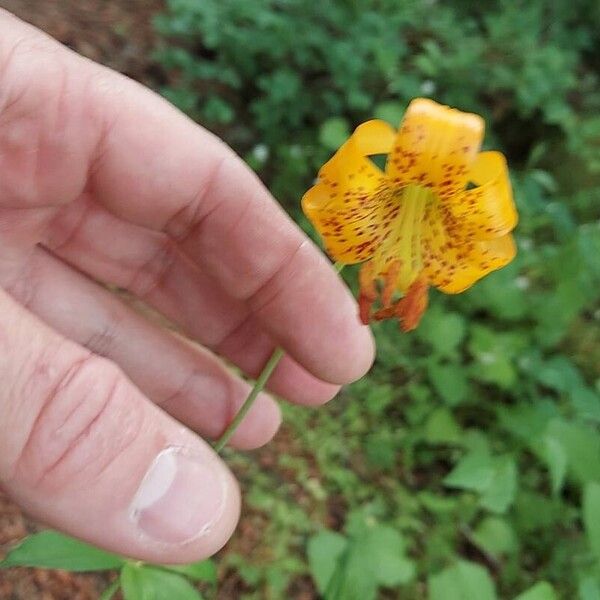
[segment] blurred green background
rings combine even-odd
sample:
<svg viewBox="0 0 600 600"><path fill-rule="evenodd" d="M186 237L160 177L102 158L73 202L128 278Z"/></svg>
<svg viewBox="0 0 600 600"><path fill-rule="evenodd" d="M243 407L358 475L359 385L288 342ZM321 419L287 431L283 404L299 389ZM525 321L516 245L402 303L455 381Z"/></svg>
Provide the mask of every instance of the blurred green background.
<svg viewBox="0 0 600 600"><path fill-rule="evenodd" d="M409 100L419 95L484 115L488 124L485 146L507 153L521 219L516 233L520 252L515 262L457 298L432 293L432 306L415 334L401 334L394 322L375 326L379 356L372 372L327 407L314 412L285 406L285 430L258 462L253 455L226 454L243 481L247 511L239 538L218 559L221 574L236 572L239 599L324 598L328 600L365 600L387 598L443 600L560 599L600 600L600 4L595 0L468 1L404 0L321 0L171 0L155 24L162 40L155 57L170 76L161 92L195 119L223 136L252 166L289 212L310 232L297 204L321 165L360 122L376 116L397 125ZM344 275L352 286L357 275L350 270Z"/></svg>

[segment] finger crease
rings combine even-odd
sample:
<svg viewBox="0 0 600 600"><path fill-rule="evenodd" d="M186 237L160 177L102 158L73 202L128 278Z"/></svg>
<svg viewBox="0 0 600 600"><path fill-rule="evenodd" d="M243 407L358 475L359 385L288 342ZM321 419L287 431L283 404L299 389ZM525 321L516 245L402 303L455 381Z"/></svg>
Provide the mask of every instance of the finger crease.
<svg viewBox="0 0 600 600"><path fill-rule="evenodd" d="M214 211L219 207L218 203L203 214L200 213L205 201L209 196L216 182L218 181L225 164L227 163L230 157L225 153L218 161L211 170L207 178L189 201L185 203L183 207L176 211L168 220L162 228L163 232L170 236L173 240L179 244L184 244L186 240L190 237L199 225Z"/></svg>

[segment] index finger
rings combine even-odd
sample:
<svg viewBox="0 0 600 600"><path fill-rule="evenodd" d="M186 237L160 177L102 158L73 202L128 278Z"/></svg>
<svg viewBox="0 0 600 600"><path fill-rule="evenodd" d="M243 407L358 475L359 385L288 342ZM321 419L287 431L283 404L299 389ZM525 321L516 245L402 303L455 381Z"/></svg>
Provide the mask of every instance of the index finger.
<svg viewBox="0 0 600 600"><path fill-rule="evenodd" d="M97 201L122 218L168 234L233 297L245 301L269 333L290 354L316 376L333 383L345 383L361 376L369 368L373 357L373 345L369 330L358 322L356 303L329 263L271 197L259 180L227 146L153 93L127 79L56 46L54 53L20 57L19 41L31 37L31 29L0 18L0 29L5 42L0 51L10 63L4 67L2 78L25 113L40 121L33 137L39 144L34 174L44 173L44 185L32 186L45 203L59 203L75 199L86 187ZM38 163L45 158L53 166L66 161L70 169L52 169ZM44 68L50 60L61 68ZM14 107L10 99L4 99L4 106Z"/></svg>

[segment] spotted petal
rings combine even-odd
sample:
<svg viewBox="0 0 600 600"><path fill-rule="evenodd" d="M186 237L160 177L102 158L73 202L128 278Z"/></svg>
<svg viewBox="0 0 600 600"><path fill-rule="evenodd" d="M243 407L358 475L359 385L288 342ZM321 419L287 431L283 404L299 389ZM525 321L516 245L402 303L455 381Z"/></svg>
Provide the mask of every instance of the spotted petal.
<svg viewBox="0 0 600 600"><path fill-rule="evenodd" d="M461 293L487 274L508 264L516 255L516 248L512 235L508 234L490 240L475 240L463 239L451 236L447 229L439 206L431 205L427 207L421 234L423 255L424 273L430 283L443 292L451 294Z"/></svg>
<svg viewBox="0 0 600 600"><path fill-rule="evenodd" d="M373 120L361 125L338 151L320 170L318 183L305 194L302 200L303 210L322 236L329 254L336 260L348 264L360 262L370 258L378 244L383 240L398 209L390 199L390 191L384 174L368 157L372 155L388 153L395 138L395 132L386 122Z"/></svg>
<svg viewBox="0 0 600 600"><path fill-rule="evenodd" d="M478 115L462 112L436 103L427 99L417 99L411 102L406 112L386 166L386 171L392 183L401 186L413 184L431 187L442 200L464 190L467 183L469 170L479 150L484 132L484 122Z"/></svg>
<svg viewBox="0 0 600 600"><path fill-rule="evenodd" d="M507 234L515 227L518 219L513 199L507 164L503 155L498 152L483 152L476 157L469 174L469 180L478 187L461 192L444 202L444 206L450 213L461 229L464 236L479 240L492 239Z"/></svg>

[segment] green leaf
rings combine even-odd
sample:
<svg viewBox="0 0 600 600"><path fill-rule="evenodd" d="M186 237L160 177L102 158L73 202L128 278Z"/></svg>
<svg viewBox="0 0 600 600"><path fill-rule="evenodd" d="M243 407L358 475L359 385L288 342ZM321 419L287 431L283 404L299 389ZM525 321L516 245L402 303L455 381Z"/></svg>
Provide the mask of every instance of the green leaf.
<svg viewBox="0 0 600 600"><path fill-rule="evenodd" d="M471 372L473 377L482 382L495 384L502 388L510 389L516 380L517 373L513 363L521 351L525 341L522 337L515 333L501 333L482 326L474 326L470 328L471 336L469 343L469 350L476 362L472 365Z"/></svg>
<svg viewBox="0 0 600 600"><path fill-rule="evenodd" d="M502 518L489 516L483 519L473 533L472 537L479 548L491 555L497 557L512 554L517 549L518 543L514 531L508 523Z"/></svg>
<svg viewBox="0 0 600 600"><path fill-rule="evenodd" d="M502 513L506 512L514 500L517 489L517 468L514 458L507 456L495 458L492 479L482 495L480 501L481 506L495 513Z"/></svg>
<svg viewBox="0 0 600 600"><path fill-rule="evenodd" d="M570 423L560 419L554 419L548 424L548 435L557 440L561 445L567 457L568 471L578 482L584 484L590 481L600 481L600 436L591 429L574 423Z"/></svg>
<svg viewBox="0 0 600 600"><path fill-rule="evenodd" d="M370 434L365 441L365 451L368 461L375 466L384 469L391 469L395 464L397 456L397 443L392 433L386 429L381 429Z"/></svg>
<svg viewBox="0 0 600 600"><path fill-rule="evenodd" d="M463 457L452 471L445 477L444 482L447 486L475 491L481 493L480 502L483 507L493 512L500 513L505 512L514 500L517 487L517 471L514 459L510 456L491 457L487 452L471 452Z"/></svg>
<svg viewBox="0 0 600 600"><path fill-rule="evenodd" d="M340 534L332 531L324 530L319 532L309 540L307 550L308 560L312 576L314 577L318 589L321 594L324 594L338 565L340 559L346 548L348 543L347 538Z"/></svg>
<svg viewBox="0 0 600 600"><path fill-rule="evenodd" d="M541 451L549 470L553 493L556 494L562 489L567 471L567 455L561 443L550 435L546 435L543 439L543 443Z"/></svg>
<svg viewBox="0 0 600 600"><path fill-rule="evenodd" d="M553 587L548 582L539 582L533 586L533 587L516 597L515 600L557 600L557 597Z"/></svg>
<svg viewBox="0 0 600 600"><path fill-rule="evenodd" d="M200 594L183 576L157 568L131 563L127 563L122 570L120 578L124 600L168 600L172 599L183 600L203 600Z"/></svg>
<svg viewBox="0 0 600 600"><path fill-rule="evenodd" d="M589 545L596 558L600 562L600 483L596 482L590 482L585 486L583 494L583 520Z"/></svg>
<svg viewBox="0 0 600 600"><path fill-rule="evenodd" d="M430 577L428 582L429 592L428 596L429 600L496 600L496 594L493 582L489 574L484 568L477 564L466 561L460 561L455 565L447 568L441 572Z"/></svg>
<svg viewBox="0 0 600 600"><path fill-rule="evenodd" d="M433 362L428 365L428 376L435 390L439 395L449 406L453 407L458 405L468 399L470 390L468 381L464 369L459 365L450 364L444 365Z"/></svg>
<svg viewBox="0 0 600 600"><path fill-rule="evenodd" d="M488 488L492 481L494 474L494 468L492 456L484 452L472 452L463 457L449 474L444 478L444 482L447 486L476 491L483 492Z"/></svg>
<svg viewBox="0 0 600 600"><path fill-rule="evenodd" d="M78 540L53 531L45 531L40 533L29 536L10 552L0 564L0 568L20 566L60 569L76 572L106 570L119 568L126 562L121 557L96 548Z"/></svg>
<svg viewBox="0 0 600 600"><path fill-rule="evenodd" d="M600 585L597 579L593 577L586 577L579 582L578 590L579 596L579 600L600 600Z"/></svg>
<svg viewBox="0 0 600 600"><path fill-rule="evenodd" d="M570 397L571 403L578 416L582 419L593 421L595 423L600 423L600 395L592 390L584 386L571 390Z"/></svg>
<svg viewBox="0 0 600 600"><path fill-rule="evenodd" d="M211 583L217 583L217 571L214 562L210 560L205 560L199 562L182 565L162 565L166 569L181 574L195 581L199 581Z"/></svg>
<svg viewBox="0 0 600 600"><path fill-rule="evenodd" d="M334 117L325 121L321 126L319 132L319 141L327 150L336 150L346 141L350 134L348 123L344 118Z"/></svg>
<svg viewBox="0 0 600 600"><path fill-rule="evenodd" d="M432 444L460 444L462 437L462 430L450 411L446 408L438 408L431 413L425 425L425 437L426 441Z"/></svg>
<svg viewBox="0 0 600 600"><path fill-rule="evenodd" d="M375 558L375 573L378 583L383 586L391 587L407 583L414 577L415 571L414 563L405 556L405 542L400 533L392 527L380 525L374 528L370 533L367 551L372 552Z"/></svg>
<svg viewBox="0 0 600 600"><path fill-rule="evenodd" d="M426 313L417 331L418 336L424 341L431 345L432 349L438 354L444 356L453 356L456 352L457 348L464 338L466 331L465 319L457 313L445 312L435 308Z"/></svg>
<svg viewBox="0 0 600 600"><path fill-rule="evenodd" d="M309 541L307 552L311 571L320 592L327 600L374 600L378 586L395 586L407 583L413 579L415 574L415 564L406 555L406 543L402 535L392 527L376 523L368 516L359 511L349 518L347 527L349 538L331 531L321 531Z"/></svg>

